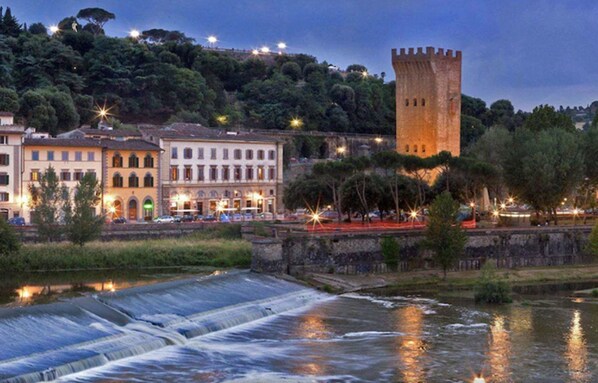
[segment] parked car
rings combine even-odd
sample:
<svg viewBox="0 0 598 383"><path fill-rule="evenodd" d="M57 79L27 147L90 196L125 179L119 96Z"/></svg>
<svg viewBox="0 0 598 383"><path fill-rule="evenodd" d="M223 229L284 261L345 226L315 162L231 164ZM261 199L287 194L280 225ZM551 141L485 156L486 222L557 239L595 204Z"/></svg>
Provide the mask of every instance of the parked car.
<svg viewBox="0 0 598 383"><path fill-rule="evenodd" d="M212 222L216 221L216 217L215 216L210 214L210 215L205 216L203 219L203 221L208 222Z"/></svg>
<svg viewBox="0 0 598 383"><path fill-rule="evenodd" d="M273 214L269 212L263 212L258 215L258 217L259 219L264 220L273 220Z"/></svg>
<svg viewBox="0 0 598 383"><path fill-rule="evenodd" d="M240 213L236 213L232 215L232 221L241 221L242 219L242 215Z"/></svg>
<svg viewBox="0 0 598 383"><path fill-rule="evenodd" d="M194 221L194 217L191 215L183 215L180 220L180 222L192 222Z"/></svg>
<svg viewBox="0 0 598 383"><path fill-rule="evenodd" d="M10 225L17 226L22 226L26 225L25 219L22 217L12 217L14 218L10 218L7 223Z"/></svg>
<svg viewBox="0 0 598 383"><path fill-rule="evenodd" d="M118 217L112 220L113 225L114 224L123 224L127 223L127 220L123 217Z"/></svg>
<svg viewBox="0 0 598 383"><path fill-rule="evenodd" d="M199 214L198 214L193 217L194 221L203 221L204 217L203 215Z"/></svg>
<svg viewBox="0 0 598 383"><path fill-rule="evenodd" d="M171 223L175 222L175 218L171 216L167 215L163 215L163 216L156 217L154 220L154 222L159 223Z"/></svg>

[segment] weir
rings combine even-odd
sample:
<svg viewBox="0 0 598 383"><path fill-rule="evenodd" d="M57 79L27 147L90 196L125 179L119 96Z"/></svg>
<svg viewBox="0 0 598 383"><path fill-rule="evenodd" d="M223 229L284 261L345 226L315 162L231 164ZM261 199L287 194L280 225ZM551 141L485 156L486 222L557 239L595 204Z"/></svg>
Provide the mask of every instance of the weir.
<svg viewBox="0 0 598 383"><path fill-rule="evenodd" d="M0 382L26 383L52 380L73 373L104 365L109 362L142 354L174 344L184 344L187 339L236 326L307 305L326 296L302 285L273 277L249 272L236 272L227 274L162 283L45 305L0 309Z"/></svg>

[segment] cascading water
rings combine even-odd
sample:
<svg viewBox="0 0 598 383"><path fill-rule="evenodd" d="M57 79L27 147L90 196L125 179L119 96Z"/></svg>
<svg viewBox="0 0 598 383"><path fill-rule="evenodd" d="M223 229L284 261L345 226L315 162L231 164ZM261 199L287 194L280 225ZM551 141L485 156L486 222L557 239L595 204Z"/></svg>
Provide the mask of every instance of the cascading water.
<svg viewBox="0 0 598 383"><path fill-rule="evenodd" d="M229 328L304 306L325 296L301 285L276 278L247 272L239 272L229 274L170 282L141 287L53 304L19 308L0 309L0 338L4 344L0 348L0 382L20 382L24 383L53 380L62 376L100 366L113 361L145 353L174 344L183 344L190 338Z"/></svg>

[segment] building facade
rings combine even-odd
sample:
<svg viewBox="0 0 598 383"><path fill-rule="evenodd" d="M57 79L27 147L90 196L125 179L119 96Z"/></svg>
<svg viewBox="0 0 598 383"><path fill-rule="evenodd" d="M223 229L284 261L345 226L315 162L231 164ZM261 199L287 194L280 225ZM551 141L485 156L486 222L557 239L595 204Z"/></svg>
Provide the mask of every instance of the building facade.
<svg viewBox="0 0 598 383"><path fill-rule="evenodd" d="M421 48L400 49L398 55L396 49L392 49L392 63L396 76L396 148L399 153L426 157L434 155L442 151L449 151L454 156L460 156L460 121L461 99L461 67L462 57L461 52L427 47L425 51Z"/></svg>
<svg viewBox="0 0 598 383"><path fill-rule="evenodd" d="M162 200L162 213L174 215L207 215L219 212L259 214L263 212L276 213L282 212L282 186L283 180L282 151L283 143L278 140L250 133L228 132L206 128L200 125L179 123L160 129L143 129L142 134L145 139L159 145L163 151L159 174L161 187L159 193Z"/></svg>
<svg viewBox="0 0 598 383"><path fill-rule="evenodd" d="M14 125L12 113L1 112L0 115L0 216L6 220L10 218L17 217L22 215L22 208L24 201L21 186L21 171L22 143L24 132L24 127Z"/></svg>

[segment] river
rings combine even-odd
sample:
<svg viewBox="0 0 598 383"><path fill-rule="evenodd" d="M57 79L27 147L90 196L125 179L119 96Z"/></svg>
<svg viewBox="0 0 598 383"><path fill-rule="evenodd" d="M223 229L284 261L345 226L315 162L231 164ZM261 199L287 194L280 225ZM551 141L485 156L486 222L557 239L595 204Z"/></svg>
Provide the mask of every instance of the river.
<svg viewBox="0 0 598 383"><path fill-rule="evenodd" d="M188 338L172 336L168 344L156 344L131 357L120 359L74 374L63 376L61 382L348 382L402 382L409 383L472 382L476 376L484 376L486 382L560 382L583 383L598 382L598 300L590 298L571 298L569 292L529 293L518 295L516 303L502 306L475 305L471 300L460 298L440 298L432 294L421 296L385 292L384 295L352 294L334 296L249 274L227 282L195 289L177 282L162 289L146 290L142 288L104 299L104 303L164 329L173 328ZM191 298L184 305L179 302L188 292L204 294L207 289L209 294L201 301L215 317L201 324L176 321L169 312L189 319L198 301ZM239 308L248 296L269 302L262 312L273 311L273 315L253 316L253 304L235 314L228 307ZM100 329L107 326L88 319L76 319L82 328ZM139 341L139 333L135 333L135 341Z"/></svg>

